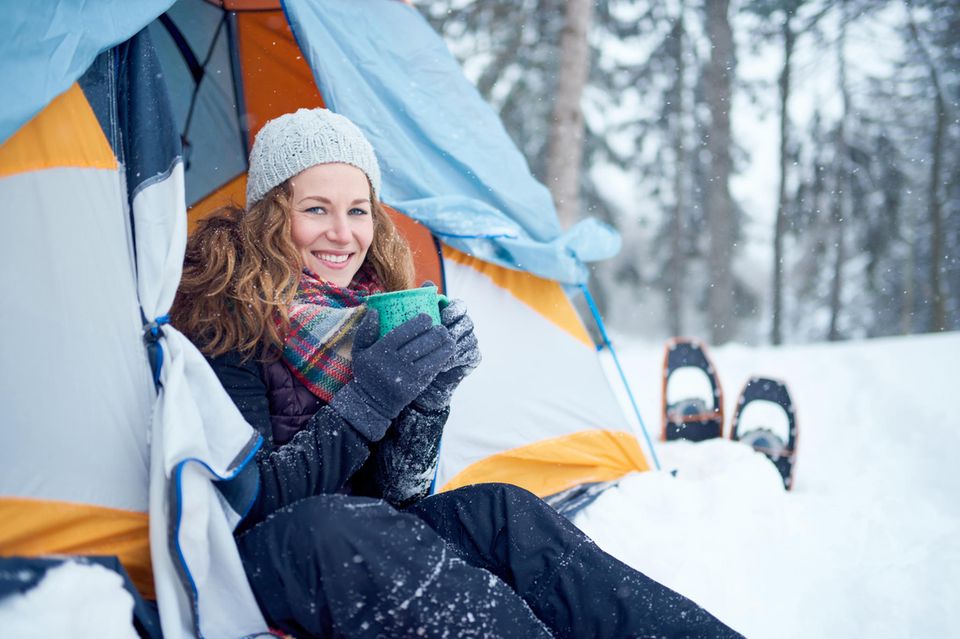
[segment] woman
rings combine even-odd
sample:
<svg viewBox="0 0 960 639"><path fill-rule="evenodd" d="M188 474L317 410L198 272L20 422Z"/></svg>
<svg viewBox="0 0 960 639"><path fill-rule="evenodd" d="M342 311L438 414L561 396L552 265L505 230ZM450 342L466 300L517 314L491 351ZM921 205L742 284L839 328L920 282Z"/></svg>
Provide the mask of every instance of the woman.
<svg viewBox="0 0 960 639"><path fill-rule="evenodd" d="M270 442L256 459L262 490L238 532L238 546L254 593L269 621L296 636L443 636L530 637L738 636L695 604L603 553L581 532L530 493L509 485L483 484L427 497L450 399L458 383L480 362L477 341L463 303L455 300L442 311L440 327L422 315L379 337L378 313L363 307L369 293L407 288L413 284L411 253L379 205L380 172L372 147L353 123L324 109L302 110L270 121L257 136L250 158L246 210L231 208L203 222L189 242L181 287L173 311L173 322L199 344L242 413Z"/></svg>

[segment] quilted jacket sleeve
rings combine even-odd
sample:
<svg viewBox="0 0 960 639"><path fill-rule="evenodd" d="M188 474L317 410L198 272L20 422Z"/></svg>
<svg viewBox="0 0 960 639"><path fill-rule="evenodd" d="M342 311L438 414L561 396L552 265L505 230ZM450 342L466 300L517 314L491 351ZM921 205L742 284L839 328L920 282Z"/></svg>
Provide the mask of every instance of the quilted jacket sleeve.
<svg viewBox="0 0 960 639"><path fill-rule="evenodd" d="M339 492L370 456L369 443L342 418L327 406L323 406L309 421L306 426L287 443L274 447L268 444L261 449L256 460L260 478L260 490L256 501L244 523L250 526L279 508L313 495ZM249 423L263 435L266 442L271 442L271 424L266 386L261 376L259 364L252 360L243 362L237 354L228 354L209 361L227 391Z"/></svg>

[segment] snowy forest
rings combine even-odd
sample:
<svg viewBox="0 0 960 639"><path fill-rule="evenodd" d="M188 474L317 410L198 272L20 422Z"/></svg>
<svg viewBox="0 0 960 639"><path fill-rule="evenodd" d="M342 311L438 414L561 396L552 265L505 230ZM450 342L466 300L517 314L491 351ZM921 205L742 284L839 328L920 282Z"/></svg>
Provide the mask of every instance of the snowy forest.
<svg viewBox="0 0 960 639"><path fill-rule="evenodd" d="M960 2L947 0L418 0L415 4L441 34L526 157L534 174L551 189L564 227L592 215L617 228L624 244L617 258L595 265L591 288L609 324L617 331L655 339L676 335L697 335L717 344L733 341L755 344L795 343L960 330Z"/></svg>

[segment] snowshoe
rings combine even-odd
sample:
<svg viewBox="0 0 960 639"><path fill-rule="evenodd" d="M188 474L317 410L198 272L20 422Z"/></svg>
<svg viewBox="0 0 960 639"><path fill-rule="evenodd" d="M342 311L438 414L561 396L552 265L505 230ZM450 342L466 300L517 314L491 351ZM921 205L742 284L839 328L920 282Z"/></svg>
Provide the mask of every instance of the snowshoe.
<svg viewBox="0 0 960 639"><path fill-rule="evenodd" d="M697 340L686 338L675 338L668 341L665 349L662 397L662 426L661 440L668 441L682 439L698 441L722 436L723 424L722 391L714 366L706 354L704 346Z"/></svg>
<svg viewBox="0 0 960 639"><path fill-rule="evenodd" d="M796 455L797 427L794 406L787 388L783 383L773 379L754 377L748 381L740 395L731 428L731 440L744 442L765 455L772 461L782 476L785 488L789 490L793 483L793 468Z"/></svg>

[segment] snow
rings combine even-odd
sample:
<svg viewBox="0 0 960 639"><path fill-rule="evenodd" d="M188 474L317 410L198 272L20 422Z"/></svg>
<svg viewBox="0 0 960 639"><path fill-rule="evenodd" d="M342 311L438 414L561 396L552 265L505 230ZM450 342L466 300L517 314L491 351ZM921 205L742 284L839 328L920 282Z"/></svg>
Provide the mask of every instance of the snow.
<svg viewBox="0 0 960 639"><path fill-rule="evenodd" d="M724 388L727 429L742 385L754 374L786 381L797 408L799 439L794 491L785 492L771 463L744 445L727 441L658 443L656 448L663 470L628 476L574 520L604 549L652 577L689 596L748 637L960 637L960 484L953 469L960 442L957 402L960 333L831 344L758 348L735 345L710 350ZM662 345L618 339L618 353L652 438L658 435Z"/></svg>
<svg viewBox="0 0 960 639"><path fill-rule="evenodd" d="M37 585L23 594L6 597L0 601L0 626L3 637L15 637L19 639L48 639L54 637L69 637L75 639L137 639L138 635L133 626L133 598L123 587L122 578L116 573L98 565L67 562L48 571Z"/></svg>

